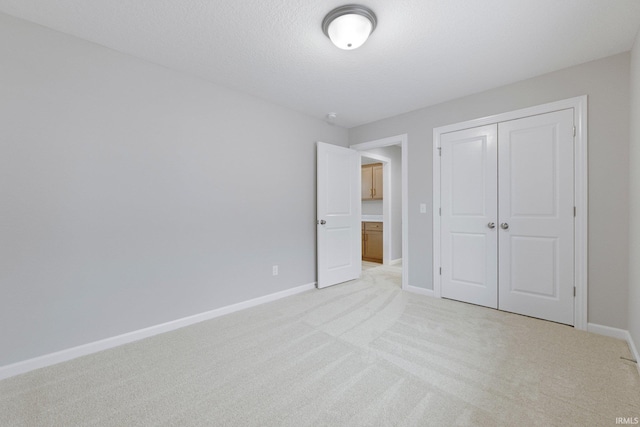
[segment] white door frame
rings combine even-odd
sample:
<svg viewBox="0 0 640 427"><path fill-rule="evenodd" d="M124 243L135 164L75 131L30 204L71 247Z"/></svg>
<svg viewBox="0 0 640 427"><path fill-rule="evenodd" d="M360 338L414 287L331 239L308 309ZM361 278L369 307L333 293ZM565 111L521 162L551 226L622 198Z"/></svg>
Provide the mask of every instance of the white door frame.
<svg viewBox="0 0 640 427"><path fill-rule="evenodd" d="M588 287L588 161L587 95L577 97L495 115L436 128L433 131L433 280L434 297L441 298L441 284L439 270L441 264L440 255L441 238L440 233L440 159L439 154L440 136L445 133L481 126L572 108L574 109L574 122L576 130L574 142L574 202L576 207L575 228L574 276L575 280L576 294L574 302L574 328L587 331Z"/></svg>
<svg viewBox="0 0 640 427"><path fill-rule="evenodd" d="M361 152L361 163L363 156L383 163L383 188L384 194L382 202L383 208L383 264L389 264L391 260L390 258L391 250L391 243L393 236L392 229L390 225L392 221L391 205L394 195L391 190L391 176L392 170L391 159L374 153Z"/></svg>
<svg viewBox="0 0 640 427"><path fill-rule="evenodd" d="M396 145L400 145L401 149L401 162L402 168L401 175L402 197L402 289L406 291L409 287L408 262L408 204L408 139L407 134L394 136L380 139L352 145L349 147L358 151L366 151L372 149ZM388 227L385 225L383 229L383 233Z"/></svg>

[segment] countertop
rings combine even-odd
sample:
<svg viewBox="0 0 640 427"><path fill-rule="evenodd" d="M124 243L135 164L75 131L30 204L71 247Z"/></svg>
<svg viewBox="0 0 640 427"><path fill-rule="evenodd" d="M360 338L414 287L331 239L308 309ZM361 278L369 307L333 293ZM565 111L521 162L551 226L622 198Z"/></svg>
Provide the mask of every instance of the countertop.
<svg viewBox="0 0 640 427"><path fill-rule="evenodd" d="M361 215L361 221L364 222L383 222L383 215Z"/></svg>

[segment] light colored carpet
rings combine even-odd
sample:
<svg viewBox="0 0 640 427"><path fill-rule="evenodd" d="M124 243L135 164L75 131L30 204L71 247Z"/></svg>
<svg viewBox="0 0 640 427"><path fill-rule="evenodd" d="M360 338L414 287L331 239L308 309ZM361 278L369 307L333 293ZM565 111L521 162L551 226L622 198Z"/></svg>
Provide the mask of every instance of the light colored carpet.
<svg viewBox="0 0 640 427"><path fill-rule="evenodd" d="M400 291L399 269L382 266L365 271L361 280L321 290L316 290L13 378L0 382L0 426L363 426L604 426L615 425L616 417L640 417L640 380L635 364L619 358L631 357L626 343L565 326L452 301L434 299Z"/></svg>
<svg viewBox="0 0 640 427"><path fill-rule="evenodd" d="M382 265L381 263L377 263L368 261L362 261L362 271L365 271L374 268L376 268Z"/></svg>

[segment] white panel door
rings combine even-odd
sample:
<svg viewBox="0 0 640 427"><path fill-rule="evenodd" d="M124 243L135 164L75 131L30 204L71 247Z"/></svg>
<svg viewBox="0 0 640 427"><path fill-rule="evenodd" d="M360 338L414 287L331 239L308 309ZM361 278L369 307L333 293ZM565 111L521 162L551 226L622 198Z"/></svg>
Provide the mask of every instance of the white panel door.
<svg viewBox="0 0 640 427"><path fill-rule="evenodd" d="M490 125L444 134L441 139L441 293L443 297L490 307L497 308L497 203L497 125Z"/></svg>
<svg viewBox="0 0 640 427"><path fill-rule="evenodd" d="M361 277L361 183L360 153L354 150L319 142L317 146L317 247L318 289Z"/></svg>
<svg viewBox="0 0 640 427"><path fill-rule="evenodd" d="M573 110L569 109L505 122L498 124L499 197L499 309L571 325L574 321L574 178Z"/></svg>

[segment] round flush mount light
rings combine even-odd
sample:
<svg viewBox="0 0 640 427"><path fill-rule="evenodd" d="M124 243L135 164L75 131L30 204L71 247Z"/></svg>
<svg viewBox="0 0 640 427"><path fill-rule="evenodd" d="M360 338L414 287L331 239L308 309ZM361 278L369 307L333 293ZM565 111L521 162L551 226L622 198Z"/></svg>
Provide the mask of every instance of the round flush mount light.
<svg viewBox="0 0 640 427"><path fill-rule="evenodd" d="M345 50L351 50L360 47L368 38L371 33L375 30L377 23L377 18L373 11L365 6L351 4L336 8L327 14L322 23L322 28L325 35L338 47Z"/></svg>

